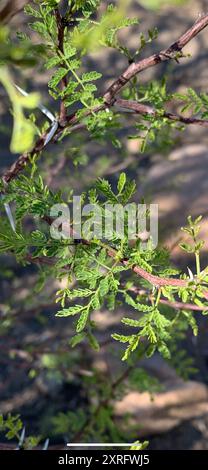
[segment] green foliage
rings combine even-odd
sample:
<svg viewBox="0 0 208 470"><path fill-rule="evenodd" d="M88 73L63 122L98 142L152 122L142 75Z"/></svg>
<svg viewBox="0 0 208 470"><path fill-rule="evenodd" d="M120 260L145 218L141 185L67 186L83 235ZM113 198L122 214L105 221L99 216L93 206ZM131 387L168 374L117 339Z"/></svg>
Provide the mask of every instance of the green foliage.
<svg viewBox="0 0 208 470"><path fill-rule="evenodd" d="M204 242L200 237L200 217L195 220L189 217L187 226L182 230L192 241L186 240L180 245L183 250L195 257L196 272L181 273L170 265L168 250L159 246L153 249L150 238L144 251L141 234L136 232L133 240L128 239L128 213L124 211L124 233L120 238L115 230L116 213L113 213L113 234L109 242L107 234L101 241L92 233L92 212L84 216L86 232L82 229L81 240L74 240L70 224L69 235L54 239L48 227L55 221L50 211L54 204L68 205L72 203L73 189L63 187L62 191L52 191L41 175L50 173L48 162L52 165L62 140L64 157L70 158L64 166L67 171L69 160L76 166L87 163L89 158L84 146L90 141L105 145L107 140L122 157L124 119L116 107L116 95L109 101L99 91L102 74L96 67L86 68L92 53L102 53L103 48L113 48L116 54L125 56L129 65L140 59L140 53L157 38L158 32L155 27L145 34L139 32L139 22L137 18L127 18L128 3L121 0L115 5L103 4L98 0L74 0L67 2L63 13L58 0L29 1L25 8L25 13L30 19L29 29L31 36L21 32L16 35L6 27L0 27L0 80L11 101L14 124L10 151L25 154L17 161L14 177L7 186L2 180L0 201L2 216L0 222L0 253L12 253L20 263L26 265L34 262L39 268L39 278L34 290L36 294L42 290L49 279L64 281L57 291L57 317L62 321L71 322L74 333L67 341L67 352L52 351L42 354L38 366L32 367L28 376L33 379L42 367L48 376L62 382L64 375L70 383L69 370L76 362L77 347L90 346L96 355L100 348L95 319L95 311L107 309L113 312L119 306L124 305L125 313L118 330L111 336L124 350L122 359L128 362L127 378L116 378L115 382L108 380L100 372L92 370L81 382L89 407L87 412L79 407L53 417L52 424L55 434L69 434L70 438L82 431L82 438L87 442L95 438L106 443L109 439L125 442L125 437L114 421L112 402L115 398L115 389L119 396L128 388L151 392L151 396L159 390L157 380L135 365L137 360L145 356L149 358L156 352L175 367L179 375L185 378L194 372L193 363L178 346L189 328L197 336L198 328L195 310L191 311L190 304L198 307L205 316L208 311L207 287L208 283L208 268L201 269L201 255ZM125 85L121 92L123 98L148 106L149 112L142 112L134 118L134 122L125 134L128 138L141 140L140 152L145 152L152 143L155 147L159 141L162 148L169 144L176 130L181 130L180 118L172 119L166 111L166 104L176 98L183 103L182 112L187 112L193 117L208 118L208 95L188 89L186 94L175 94L168 90L167 79L144 84L135 76L129 81L122 77ZM33 93L22 97L16 89L11 78L10 65L21 66L31 66L37 63L40 69L44 67L49 75L48 90L52 100L58 101L60 111L56 115L54 136L47 122L39 123L36 115L27 113L41 107L39 94ZM102 216L98 224L103 227L106 205L125 205L131 201L136 192L136 183L123 172L109 181L99 172L97 181L87 187L81 195L81 208L86 204L96 204ZM0 427L9 439L19 439L23 426L19 416L13 417L9 415L7 419L0 418ZM138 30L138 42L133 52L121 42L119 31L136 26ZM49 135L57 143L51 155L48 150L42 164L39 159L49 141ZM11 227L4 212L5 204L10 204L16 227ZM32 436L25 441L25 448L37 446L38 439ZM136 441L132 448L142 450L146 448L147 442ZM152 8L166 2L149 2L144 5ZM148 226L150 214L147 207L145 213ZM177 60L182 55L177 53L170 57ZM24 167L24 173L20 176L18 171ZM35 146L35 135L40 138Z"/></svg>
<svg viewBox="0 0 208 470"><path fill-rule="evenodd" d="M23 449L27 450L31 450L37 446L40 441L40 436L33 436L31 435L23 439L23 442L20 441L22 440L21 433L22 429L23 431L23 424L21 420L19 415L14 415L8 414L6 418L3 417L3 415L0 415L0 431L4 433L6 438L9 440L15 439L19 442L21 442L21 446Z"/></svg>
<svg viewBox="0 0 208 470"><path fill-rule="evenodd" d="M184 102L184 104L181 111L184 112L191 111L195 114L199 114L200 113L202 119L207 119L208 117L208 95L205 93L201 93L197 94L197 92L191 88L187 89L187 94L175 94L175 97L179 99L180 101Z"/></svg>
<svg viewBox="0 0 208 470"><path fill-rule="evenodd" d="M193 245L182 244L182 249L195 254L196 262L197 278L186 275L187 281L187 287L164 287L156 291L151 299L146 287L146 294L130 295L131 286L128 282L123 285L123 274L136 264L142 267L146 272L168 277L178 272L168 267L167 253L159 248L142 251L140 238L132 248L127 237L119 240L115 233L113 247L116 251L113 257L108 257L108 252L111 247L106 243L95 238L85 244L73 245L73 240L55 240L51 238L49 233L36 229L27 235L23 229L25 216L29 214L39 218L48 215L51 204L65 201L60 193L52 193L44 184L42 178L34 179L31 186L31 180L24 175L19 179L14 180L9 187L7 194L3 200L7 202L15 201L17 226L16 231L8 230L8 226L1 227L1 241L0 245L2 251L13 251L19 259L30 256L48 258L55 258L54 262L41 269L41 274L55 276L59 278L66 277L68 268L70 264L69 286L57 291L57 301L61 306L56 315L60 317L72 317L75 321L75 335L71 342L73 347L83 341L87 341L93 349L98 350L99 346L94 333L96 326L93 320L93 312L105 306L113 309L121 297L134 313L132 317L125 316L122 320L122 324L135 330L132 334L112 334L115 340L128 345L122 360L127 360L132 353L142 346L144 340L147 345L146 355L150 356L157 350L163 355L165 359L169 359L171 355L169 345L173 327L171 318L168 313L164 314L160 311L160 299L162 295L174 303L176 295L184 302L192 302L203 308L205 313L208 308L203 290L208 280L205 270L201 274L200 261L200 251L203 245L202 241L198 238L200 217L195 220L188 218L188 227L183 229L193 240ZM82 201L96 201L103 212L106 202L116 204L121 202L126 203L135 190L135 183L129 181L123 172L118 179L117 190L114 192L109 182L103 179L97 180L96 189L90 189L88 194L83 194ZM194 316L184 311L187 323L193 330L197 335L197 326ZM75 287L69 287L73 276L77 283ZM128 263L122 264L122 259L129 259ZM129 221L125 217L125 226Z"/></svg>
<svg viewBox="0 0 208 470"><path fill-rule="evenodd" d="M76 412L69 410L64 413L62 412L53 417L50 424L53 430L53 435L67 435L69 440L73 439L73 436L79 436L81 432L83 442L93 442L95 438L104 443L110 439L114 442L128 442L129 436L133 431L131 421L127 415L125 421L129 431L122 430L115 418L111 402L115 393L115 384L119 379L119 375L113 383L110 379L106 382L105 377L100 371L93 369L87 375L87 371L82 376L82 394L87 395L89 402L89 407L85 413L82 407L78 407ZM157 389L157 381L141 369L132 373L127 377L126 382L122 382L118 385L116 394L120 399L127 391L132 390L149 391L149 386L152 399ZM140 441L140 449L145 448L148 444L146 440L143 444Z"/></svg>
<svg viewBox="0 0 208 470"><path fill-rule="evenodd" d="M150 348L148 348L147 352L148 356L152 355L155 351L157 346L159 351L166 359L169 358L170 354L166 341L170 339L170 335L169 331L171 323L170 320L160 313L158 309L150 307L151 309L146 315L146 313L138 320L127 318L123 318L122 321L125 325L137 328L139 328L139 332L137 334L133 334L125 338L125 342L129 343L122 360L127 360L132 352L136 350L138 346L141 339L146 337L150 344ZM113 334L112 337L118 341L123 342L123 338L118 335ZM141 311L143 310L143 306L141 306ZM144 307L146 308L146 304Z"/></svg>
<svg viewBox="0 0 208 470"><path fill-rule="evenodd" d="M135 125L136 129L136 133L128 136L131 139L140 139L141 141L140 152L145 152L147 146L155 144L157 139L164 135L164 139L163 148L168 139L167 134L172 134L174 129L181 130L182 127L176 122L172 121L166 116L164 116L165 112L165 104L171 100L174 95L168 92L167 88L166 77L161 81L152 81L145 86L138 85L136 79L133 86L131 85L122 93L126 99L133 99L141 103L151 103L155 113L142 116L142 123L141 119Z"/></svg>
<svg viewBox="0 0 208 470"><path fill-rule="evenodd" d="M48 69L56 67L56 69L48 83L50 93L54 99L62 99L67 108L75 104L80 104L91 111L101 103L95 96L97 88L94 82L102 77L101 73L97 71L92 71L85 73L82 72L82 58L83 54L102 45L113 46L116 34L120 29L131 25L138 22L134 19L127 19L125 16L125 9L123 1L119 7L108 6L105 12L98 21L92 20L92 15L99 5L100 1L90 1L88 2L72 2L68 15L66 15L65 21L69 21L78 10L82 15L75 19L75 25L71 32L64 29L63 45L61 49L57 47L58 37L58 33L55 15L53 16L54 2L40 2L40 5L33 8L30 4L25 7L25 12L36 19L30 25L33 30L37 33L47 48L44 52L49 56L44 65ZM99 113L86 119L86 123L91 131L99 123L103 115ZM68 80L68 84L60 89L59 84L66 76ZM78 115L81 116L81 110Z"/></svg>
<svg viewBox="0 0 208 470"><path fill-rule="evenodd" d="M80 409L75 412L69 411L65 413L61 412L56 416L52 417L51 423L53 427L53 431L55 435L68 435L69 431L71 433L76 433L83 425L85 421L85 415L83 410Z"/></svg>
<svg viewBox="0 0 208 470"><path fill-rule="evenodd" d="M20 437L20 434L19 434L22 429L22 425L23 426L20 418L19 415L13 416L12 417L10 413L6 419L5 420L1 414L0 419L0 427L1 431L5 431L7 432L6 435L7 439L12 439L15 437Z"/></svg>
<svg viewBox="0 0 208 470"><path fill-rule="evenodd" d="M195 254L197 275L200 276L201 272L200 263L200 252L204 245L204 241L198 238L199 233L200 231L200 227L199 223L203 217L199 216L194 221L190 215L188 218L188 227L182 228L182 230L190 236L192 240L192 244L184 243L180 244L181 248L188 253L193 253Z"/></svg>
<svg viewBox="0 0 208 470"><path fill-rule="evenodd" d="M131 447L130 450L144 450L148 447L149 443L149 441L144 441L142 444L140 441L136 441Z"/></svg>

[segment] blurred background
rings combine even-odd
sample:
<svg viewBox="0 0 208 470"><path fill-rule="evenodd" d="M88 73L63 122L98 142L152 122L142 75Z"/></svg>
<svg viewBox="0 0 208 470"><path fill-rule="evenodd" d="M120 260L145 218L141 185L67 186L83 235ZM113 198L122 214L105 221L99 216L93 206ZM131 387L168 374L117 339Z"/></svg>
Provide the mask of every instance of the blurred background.
<svg viewBox="0 0 208 470"><path fill-rule="evenodd" d="M69 345L72 329L70 319L55 318L57 307L54 301L56 290L62 287L61 281L49 279L41 291L41 279L35 266L19 266L13 257L2 255L0 265L0 345L1 349L0 366L0 413L20 414L26 428L26 432L50 438L51 446L61 446L79 430L79 424L96 404L100 391L94 386L98 376L101 386L107 379L112 380L127 367L121 363L119 345L109 340L111 332L118 331L120 320L127 308L121 308L112 313L107 311L96 312L94 317L98 325L98 337L102 348L96 353L90 351L86 344L72 350ZM135 200L145 195L146 200L159 203L160 242L169 248L174 265L183 269L192 268L192 260L177 246L182 237L180 227L185 225L187 215L203 215L202 236L207 241L207 219L208 139L207 130L196 126L190 126L183 132L175 132L170 146L164 146L162 141L156 141L141 154L139 141L126 139L125 127L118 132L123 144L120 150L107 141L104 145L87 140L86 135L79 135L80 151L73 153L73 143L69 138L62 144L46 150L39 162L44 180L51 188L73 187L76 194L88 187L98 176L103 176L114 182L122 170L136 180L138 190ZM182 339L172 361L167 362L157 355L139 363L137 374L127 383L124 395L114 400L111 413L120 433L113 436L104 419L94 425L94 433L102 439L134 439L149 439L149 449L208 449L208 327L206 317L198 316L199 335L195 338L189 329ZM132 2L127 15L140 17L140 25L122 31L121 38L133 51L138 43L138 34L157 26L159 32L158 38L145 48L143 55L147 56L168 46L183 32L192 25L200 13L206 13L207 0L168 0L143 0ZM140 78L142 84L167 77L168 90L182 92L191 87L198 91L208 92L207 43L208 33L207 28L185 48L185 52L192 55L179 62L166 62L143 73ZM89 55L86 61L86 70L98 70L102 72L101 92L127 66L126 59L114 51L103 50ZM55 109L47 88L48 75L40 64L34 69L13 69L13 75L17 84L27 91L40 91L44 105ZM4 90L0 85L0 162L2 174L17 157L9 152L12 120L9 103ZM13 31L27 31L28 26L24 14L20 12L9 21ZM207 266L207 244L204 249L204 266ZM145 379L153 393L145 392ZM0 441L3 445L5 440L2 434Z"/></svg>

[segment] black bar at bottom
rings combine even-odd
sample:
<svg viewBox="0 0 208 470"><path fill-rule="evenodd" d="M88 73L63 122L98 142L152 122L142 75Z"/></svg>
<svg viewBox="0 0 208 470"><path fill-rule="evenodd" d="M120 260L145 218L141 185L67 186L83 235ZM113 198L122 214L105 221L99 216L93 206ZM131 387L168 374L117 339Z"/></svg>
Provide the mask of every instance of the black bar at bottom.
<svg viewBox="0 0 208 470"><path fill-rule="evenodd" d="M38 469L38 466L45 465L51 470L56 469L75 467L78 469L87 469L91 470L103 468L104 469L109 466L110 468L130 466L133 468L141 468L145 470L156 469L158 468L167 470L171 468L177 469L177 467L183 465L187 467L189 465L199 468L207 468L208 462L208 451L152 451L116 450L91 450L49 451L6 451L0 451L0 468L8 468L2 466L4 465L15 470L19 465L21 469Z"/></svg>

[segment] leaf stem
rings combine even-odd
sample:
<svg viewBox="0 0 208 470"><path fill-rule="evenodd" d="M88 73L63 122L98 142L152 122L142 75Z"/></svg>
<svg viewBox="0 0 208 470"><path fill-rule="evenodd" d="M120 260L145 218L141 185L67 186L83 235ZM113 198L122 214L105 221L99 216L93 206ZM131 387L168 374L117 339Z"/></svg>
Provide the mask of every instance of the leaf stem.
<svg viewBox="0 0 208 470"><path fill-rule="evenodd" d="M197 277L201 276L200 275L201 270L200 261L200 255L198 251L196 252L195 252L196 268Z"/></svg>

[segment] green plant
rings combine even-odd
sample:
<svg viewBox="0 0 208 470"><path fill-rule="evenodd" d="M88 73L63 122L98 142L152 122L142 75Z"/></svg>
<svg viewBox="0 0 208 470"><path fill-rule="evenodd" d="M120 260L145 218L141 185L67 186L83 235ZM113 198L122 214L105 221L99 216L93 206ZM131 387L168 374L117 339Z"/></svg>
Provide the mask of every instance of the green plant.
<svg viewBox="0 0 208 470"><path fill-rule="evenodd" d="M155 29L146 36L140 35L137 48L134 54L121 42L118 34L120 29L139 24L137 18L126 18L126 2L119 1L117 6L108 5L103 13L98 0L80 1L70 0L64 11L59 0L30 1L24 11L31 19L30 27L36 34L39 42L34 46L29 34L18 33L14 46L11 32L5 26L0 29L1 55L0 80L8 93L13 108L14 128L11 146L13 152L24 152L3 175L1 186L2 195L1 204L3 210L11 207L16 221L15 229L4 214L0 222L0 249L2 253L11 252L24 265L35 263L40 269L39 289L44 287L44 282L49 278L65 279L66 287L58 290L56 302L60 304L56 316L61 317L73 317L75 333L71 340L72 348L85 341L97 352L99 347L93 313L104 306L113 311L120 302L128 305L131 315L122 319L122 333L114 333L111 338L124 344L125 349L122 359L131 363L132 357L151 356L157 351L169 361L177 340L176 331L184 321L197 333L195 312L201 311L206 315L208 311L208 268L201 270L200 255L203 244L198 238L200 219L188 218L188 227L184 229L192 239L192 245L182 243L181 248L195 255L196 272L180 273L171 267L167 250L159 246L155 248L150 239L144 251L141 237L137 237L133 247L128 238L128 217L124 214L124 234L120 239L115 230L111 240L91 236L92 210L84 217L89 237L81 235L77 244L75 234L68 224L68 237L53 238L49 230L58 214L51 216L51 209L58 204L64 205L72 203L73 190L54 191L45 184L42 174L41 157L49 143L64 144L66 154L70 145L72 157L79 155L75 163L83 160L80 139L89 137L103 146L108 138L117 149L123 147L118 134L123 124L122 112L128 109L135 120L135 134L130 133L129 138L140 138L142 151L166 128L177 130L194 123L207 127L207 106L208 96L204 93L198 95L192 89L183 95L170 93L165 80L141 86L138 82L138 73L162 62L172 60L178 62L184 57L183 49L187 43L208 25L208 15L201 16L191 28L167 49L140 60L140 54L147 44L156 39L157 33ZM48 87L50 96L59 103L59 111L53 115L44 109L44 113L53 122L40 125L34 110L38 105L43 110L39 95L31 94L23 98L14 88L10 64L33 66L38 59L50 73ZM97 204L102 216L108 203L114 208L117 204L124 205L131 201L136 189L136 183L128 179L125 173L120 173L116 188L102 177L81 194L81 204ZM104 48L112 48L126 57L129 65L101 96L99 92L99 81L102 75L99 70L85 70L85 60L88 55ZM114 396L115 382L93 412L93 417L100 415L100 437L108 426L112 434L111 401ZM166 111L166 103L172 100L179 100L186 103L180 115ZM25 220L29 217L33 219L34 227L29 234L25 228ZM192 110L193 115L185 118L183 111ZM59 428L60 419L54 418L55 426ZM33 114L24 115L27 109L33 109ZM150 217L149 210L145 208L145 217ZM83 423L84 429L88 429L89 421ZM75 422L74 431L80 433ZM39 138L33 144L36 134Z"/></svg>
<svg viewBox="0 0 208 470"><path fill-rule="evenodd" d="M19 416L20 415L13 416L10 414L5 418L4 419L2 415L0 415L0 431L5 433L6 438L9 440L13 439L17 440L17 443L18 449L23 448L26 450L31 450L39 444L41 438L38 436L33 436L31 435L27 437L25 437L25 429L23 428L23 424Z"/></svg>

